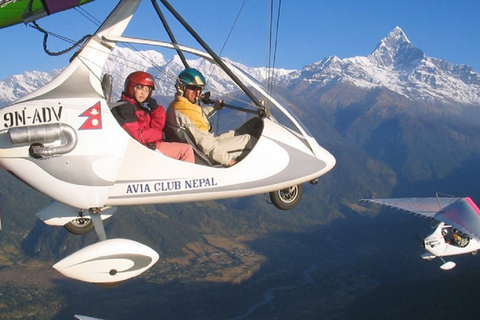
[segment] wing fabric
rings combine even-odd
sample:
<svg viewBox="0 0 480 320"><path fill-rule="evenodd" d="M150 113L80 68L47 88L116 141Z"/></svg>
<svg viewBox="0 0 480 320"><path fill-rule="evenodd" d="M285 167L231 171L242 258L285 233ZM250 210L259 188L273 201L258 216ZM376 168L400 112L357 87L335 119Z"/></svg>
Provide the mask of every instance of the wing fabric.
<svg viewBox="0 0 480 320"><path fill-rule="evenodd" d="M92 1L94 0L32 0L0 0L0 28L5 28L22 22L26 23L30 21L36 20L42 17L75 7Z"/></svg>
<svg viewBox="0 0 480 320"><path fill-rule="evenodd" d="M375 203L403 210L422 215L428 217L434 217L436 213L445 207L462 198L450 198L445 197L441 198L432 197L430 198L408 198L386 199L361 199L365 202Z"/></svg>
<svg viewBox="0 0 480 320"><path fill-rule="evenodd" d="M476 204L468 197L466 197L458 200L446 207L434 217L437 219L451 225L455 228L461 231L478 239L480 239L480 211Z"/></svg>
<svg viewBox="0 0 480 320"><path fill-rule="evenodd" d="M407 211L428 217L432 217L439 221L443 222L475 238L480 239L480 210L470 197L461 198L445 197L433 198L409 198L387 199L363 199L361 201L379 204Z"/></svg>
<svg viewBox="0 0 480 320"><path fill-rule="evenodd" d="M23 21L23 14L28 11L27 8L29 5L29 1L10 1L0 1L0 28L2 28L17 24ZM44 11L44 7L40 0L34 0L31 5L31 11L33 12Z"/></svg>

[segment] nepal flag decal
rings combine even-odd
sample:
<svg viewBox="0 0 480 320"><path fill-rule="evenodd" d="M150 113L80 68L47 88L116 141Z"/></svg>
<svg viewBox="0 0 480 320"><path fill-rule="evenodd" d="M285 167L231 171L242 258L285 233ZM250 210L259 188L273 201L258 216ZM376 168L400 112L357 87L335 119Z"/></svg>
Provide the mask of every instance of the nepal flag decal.
<svg viewBox="0 0 480 320"><path fill-rule="evenodd" d="M99 101L97 103L88 109L79 116L82 117L88 117L79 129L80 130L102 129L101 109L101 105Z"/></svg>

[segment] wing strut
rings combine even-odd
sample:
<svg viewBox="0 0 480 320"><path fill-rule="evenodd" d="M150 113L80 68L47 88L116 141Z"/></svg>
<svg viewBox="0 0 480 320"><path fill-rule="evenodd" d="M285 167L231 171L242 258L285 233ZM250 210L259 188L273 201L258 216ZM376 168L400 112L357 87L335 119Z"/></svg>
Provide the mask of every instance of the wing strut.
<svg viewBox="0 0 480 320"><path fill-rule="evenodd" d="M95 230L100 241L104 241L107 239L104 227L103 222L100 215L101 211L101 210L94 209L90 209L90 216L92 221L94 225Z"/></svg>
<svg viewBox="0 0 480 320"><path fill-rule="evenodd" d="M151 0L152 4L154 7L165 29L173 44L178 45L178 44L173 33L170 28L156 0ZM185 67L185 68L189 68L188 63L182 51L177 48L176 47L176 51Z"/></svg>
<svg viewBox="0 0 480 320"><path fill-rule="evenodd" d="M252 93L237 77L226 65L222 60L203 40L191 27L175 10L166 0L160 0L163 4L171 13L195 39L212 57L215 61L241 89L255 104L260 110L265 110L265 107Z"/></svg>

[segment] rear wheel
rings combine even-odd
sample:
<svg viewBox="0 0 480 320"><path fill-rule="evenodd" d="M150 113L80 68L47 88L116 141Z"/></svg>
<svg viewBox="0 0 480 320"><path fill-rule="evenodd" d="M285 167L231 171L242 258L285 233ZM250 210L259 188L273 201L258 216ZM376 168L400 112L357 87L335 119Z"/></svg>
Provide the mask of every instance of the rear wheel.
<svg viewBox="0 0 480 320"><path fill-rule="evenodd" d="M278 209L285 210L289 210L295 207L300 203L301 197L303 193L303 185L296 185L291 187L275 191L269 193L271 201Z"/></svg>
<svg viewBox="0 0 480 320"><path fill-rule="evenodd" d="M88 218L82 218L84 217L75 219L64 225L65 229L69 231L71 233L77 235L84 235L90 232L94 227L92 220Z"/></svg>

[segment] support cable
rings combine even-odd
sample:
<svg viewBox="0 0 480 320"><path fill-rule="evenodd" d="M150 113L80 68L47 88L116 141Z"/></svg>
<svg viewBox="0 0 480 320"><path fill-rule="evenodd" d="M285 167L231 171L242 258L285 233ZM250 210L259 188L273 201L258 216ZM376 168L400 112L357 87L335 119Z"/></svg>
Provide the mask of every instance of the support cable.
<svg viewBox="0 0 480 320"><path fill-rule="evenodd" d="M154 7L171 41L174 45L178 45L178 44L173 33L170 28L156 0L151 0L152 4ZM185 69L189 67L188 63L182 51L177 48L176 47L176 51L185 67Z"/></svg>
<svg viewBox="0 0 480 320"><path fill-rule="evenodd" d="M166 0L161 0L163 4L182 25L207 52L209 54L210 54L215 61L230 77L240 88L254 103L260 110L265 110L265 107L263 105L252 93L238 78L225 64L221 59L203 40L191 27L175 10Z"/></svg>

